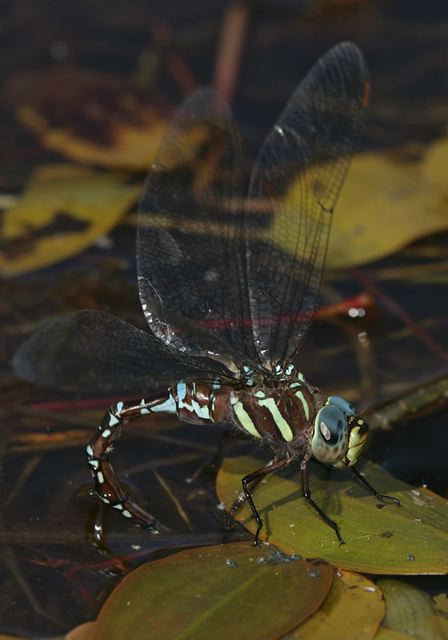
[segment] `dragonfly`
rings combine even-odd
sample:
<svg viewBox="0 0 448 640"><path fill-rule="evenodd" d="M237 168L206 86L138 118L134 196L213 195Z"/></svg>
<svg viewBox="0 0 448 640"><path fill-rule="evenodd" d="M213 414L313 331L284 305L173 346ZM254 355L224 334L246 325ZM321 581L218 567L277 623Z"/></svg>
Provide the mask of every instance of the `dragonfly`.
<svg viewBox="0 0 448 640"><path fill-rule="evenodd" d="M255 544L264 525L253 498L254 489L265 476L295 463L300 470L304 498L343 543L339 527L312 498L308 473L312 459L338 469L350 468L365 489L382 501L400 503L396 498L378 493L355 467L368 438L368 425L351 404L341 397L329 396L308 382L296 366L297 355L317 307L333 211L364 122L369 92L369 78L362 52L353 42L342 42L321 57L298 86L262 146L249 181L245 181L239 132L228 106L213 89L201 88L187 98L174 114L146 180L138 209L137 242L138 293L149 330L142 330L100 310L81 310L49 322L20 347L13 360L16 372L29 381L75 391L142 389L142 398L113 403L85 449L97 497L131 521L155 534L166 530L163 524L139 505L121 485L110 460L112 448L126 422L151 414L173 414L182 421L205 426L227 423L240 434L266 445L273 454L269 463L242 478L242 489L230 510L232 516L246 500L256 522ZM296 189L286 189L293 176Z"/></svg>

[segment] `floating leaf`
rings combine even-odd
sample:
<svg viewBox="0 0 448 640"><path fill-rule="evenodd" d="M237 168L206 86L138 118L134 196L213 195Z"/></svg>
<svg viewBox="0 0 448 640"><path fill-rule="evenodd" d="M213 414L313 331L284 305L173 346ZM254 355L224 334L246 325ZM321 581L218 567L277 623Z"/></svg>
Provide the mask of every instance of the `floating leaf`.
<svg viewBox="0 0 448 640"><path fill-rule="evenodd" d="M414 638L424 638L430 640L445 640L448 636L448 619L438 613L429 595L417 588L402 581L391 579L381 579L378 584L382 591L386 602L386 613L383 623L384 627L407 634Z"/></svg>
<svg viewBox="0 0 448 640"><path fill-rule="evenodd" d="M448 572L448 508L445 500L425 489L417 490L394 478L378 466L369 463L364 465L363 471L373 486L383 493L399 498L402 506L388 505L378 510L378 500L364 491L352 478L350 472L334 471L327 479L323 470L311 473L310 484L313 498L324 511L339 524L345 544L339 545L334 533L305 501L300 489L298 472L296 482L277 475L270 477L254 492L255 502L266 524L261 535L288 553L297 553L305 557L319 557L341 568L377 574L442 574ZM248 457L226 459L218 477L217 490L220 498L228 508L241 490L241 478L262 465L259 460ZM251 531L255 531L254 522L245 504L237 516Z"/></svg>
<svg viewBox="0 0 448 640"><path fill-rule="evenodd" d="M352 572L343 572L335 577L331 590L320 609L295 632L290 635L291 640L297 639L304 640L344 640L355 637L359 640L369 640L374 638L384 614L385 608L384 601L380 590L374 583L363 576Z"/></svg>
<svg viewBox="0 0 448 640"><path fill-rule="evenodd" d="M412 640L412 636L390 629L383 628L381 627L375 636L375 640Z"/></svg>
<svg viewBox="0 0 448 640"><path fill-rule="evenodd" d="M121 640L128 637L134 640L153 638L173 639L192 638L197 640L214 638L225 629L225 636L237 640L260 640L280 637L312 615L321 605L331 586L333 575L333 569L324 563L311 563L284 556L272 548L254 548L249 542L188 550L142 566L125 578L110 596L99 615L94 640Z"/></svg>
<svg viewBox="0 0 448 640"><path fill-rule="evenodd" d="M433 597L434 606L435 606L437 612L441 613L446 616L448 615L448 595L444 593L442 593Z"/></svg>
<svg viewBox="0 0 448 640"><path fill-rule="evenodd" d="M366 153L357 155L352 162L335 211L326 265L333 268L349 267L376 260L394 252L419 237L448 228L448 204L446 198L446 173L448 165L448 144L443 149L444 156L442 165L441 152L437 152L437 161L431 159L421 164L383 153ZM443 166L444 186L428 179L429 169L436 162ZM300 186L304 179L303 175L298 181L293 183L286 196L287 201L300 202ZM281 211L274 224L283 225ZM284 246L285 250L294 250L293 246Z"/></svg>
<svg viewBox="0 0 448 640"><path fill-rule="evenodd" d="M90 245L100 236L109 232L137 199L140 189L140 185L130 184L127 175L104 173L72 165L49 165L38 168L33 174L22 197L2 217L0 241L0 274L10 275L28 272L47 266L76 255Z"/></svg>
<svg viewBox="0 0 448 640"><path fill-rule="evenodd" d="M20 121L35 132L44 146L76 161L112 168L139 170L147 170L154 159L167 123L168 106L152 95L140 92L128 82L116 77L73 67L62 66L46 71L17 75L6 86L6 95Z"/></svg>
<svg viewBox="0 0 448 640"><path fill-rule="evenodd" d="M94 635L96 626L96 622L89 622L80 625L71 630L65 637L65 640L94 640Z"/></svg>

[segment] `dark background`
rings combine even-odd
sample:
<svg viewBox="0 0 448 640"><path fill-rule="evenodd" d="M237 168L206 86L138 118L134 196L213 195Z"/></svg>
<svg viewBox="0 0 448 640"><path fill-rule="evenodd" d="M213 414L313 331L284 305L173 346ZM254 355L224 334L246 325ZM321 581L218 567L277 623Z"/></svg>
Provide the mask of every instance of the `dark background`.
<svg viewBox="0 0 448 640"><path fill-rule="evenodd" d="M171 109L181 101L188 87L213 83L219 42L231 9L245 15L246 27L230 99L245 140L249 168L257 148L296 85L319 56L340 40L353 39L365 52L372 78L372 100L361 149L410 148L446 134L448 75L448 16L443 2L345 0L248 2L239 6L224 2L135 2L112 0L42 2L23 0L0 4L2 103L0 114L0 192L18 195L34 166L63 158L42 148L33 134L17 121L11 87L22 76L66 66L117 76ZM3 498L0 513L0 630L28 634L57 634L93 616L116 581L117 568L97 563L109 557L88 544L95 507L79 494L88 479L82 448L108 404L102 397L88 407L80 403L67 412L69 397L16 381L9 364L15 349L44 319L82 307L98 307L143 326L135 285L135 229L129 216L112 234L109 248L93 247L77 257L38 272L0 280L1 364L0 490ZM362 405L392 398L414 385L431 379L447 370L446 289L443 276L438 283L418 283L399 278L381 282L373 310L362 324L317 321L303 351L301 365L313 382L333 392L346 392ZM172 539L161 544L162 550L215 542L222 540L222 515L216 507L212 468L205 471L191 484L184 482L215 454L222 430L203 430L162 420L172 441L154 438L153 423L130 432L116 454L117 465L142 502L151 496L151 509L176 532ZM372 437L370 455L408 483L428 483L433 490L447 496L446 460L448 454L444 411ZM373 283L378 269L444 262L448 253L446 234L439 234L361 270ZM114 514L107 516L108 540L112 555L125 552L135 543L154 556L160 551L145 535ZM322 302L328 302L335 291L340 299L363 292L363 283L350 272L327 273ZM181 520L151 471L156 467L168 478L173 492L188 504L191 526ZM353 336L367 329L374 351L374 371L371 359L362 364ZM420 327L427 327L436 347L430 348L404 316L394 312L390 300ZM77 129L77 105L62 101L66 109L57 117ZM52 95L66 95L68 86L52 86ZM443 590L443 582L423 583L428 590ZM144 172L131 177L143 182Z"/></svg>

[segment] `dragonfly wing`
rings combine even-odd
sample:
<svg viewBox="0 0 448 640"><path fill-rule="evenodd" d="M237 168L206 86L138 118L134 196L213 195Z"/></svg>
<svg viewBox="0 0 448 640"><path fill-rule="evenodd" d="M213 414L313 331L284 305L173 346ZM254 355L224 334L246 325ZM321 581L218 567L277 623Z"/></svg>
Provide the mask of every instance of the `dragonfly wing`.
<svg viewBox="0 0 448 640"><path fill-rule="evenodd" d="M242 204L241 157L239 135L229 109L223 100L212 89L200 89L187 99L176 112L163 140L155 163L149 173L139 207L138 238L137 254L139 291L144 313L151 329L162 341L181 352L200 357L209 356L225 361L223 354L230 356L229 368L255 356L249 317L243 232L244 213Z"/></svg>
<svg viewBox="0 0 448 640"><path fill-rule="evenodd" d="M208 367L188 357L182 357L164 344L148 331L143 331L126 322L106 313L95 310L80 310L72 314L51 320L21 345L12 360L16 374L31 382L65 390L80 392L116 392L144 390L161 384L193 376L198 379L206 379L219 374L219 370Z"/></svg>
<svg viewBox="0 0 448 640"><path fill-rule="evenodd" d="M256 241L252 228L247 227L246 236L248 247L248 279L255 344L260 358L272 362L284 362L295 355L310 324L319 299L319 292L333 210L364 120L365 109L368 99L368 74L362 54L355 44L347 42L336 46L319 60L295 91L261 149L251 179L249 191L249 199L263 202L272 215L269 231L261 242ZM294 188L284 191L284 184L294 178Z"/></svg>

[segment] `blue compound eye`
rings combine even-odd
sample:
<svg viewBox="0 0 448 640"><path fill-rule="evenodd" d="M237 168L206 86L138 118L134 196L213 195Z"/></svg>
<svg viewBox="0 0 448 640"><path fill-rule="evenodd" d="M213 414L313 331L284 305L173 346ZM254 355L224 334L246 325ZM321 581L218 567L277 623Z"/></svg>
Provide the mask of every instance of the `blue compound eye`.
<svg viewBox="0 0 448 640"><path fill-rule="evenodd" d="M344 456L347 450L349 434L348 417L339 407L332 404L326 404L318 412L315 420L311 446L314 457L321 462L330 464L334 464L340 461Z"/></svg>
<svg viewBox="0 0 448 640"><path fill-rule="evenodd" d="M317 426L324 441L329 445L336 445L342 436L344 436L347 428L347 421L345 416L339 408L330 405L322 408L318 415Z"/></svg>
<svg viewBox="0 0 448 640"><path fill-rule="evenodd" d="M327 406L334 406L341 410L345 415L352 416L356 415L354 407L344 399L338 396L330 396L327 401Z"/></svg>

